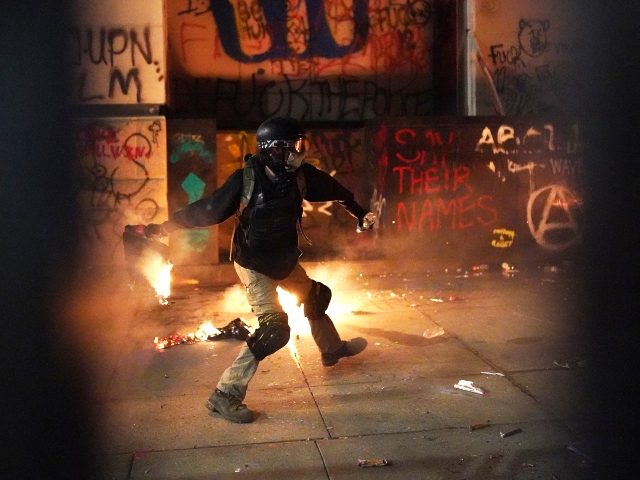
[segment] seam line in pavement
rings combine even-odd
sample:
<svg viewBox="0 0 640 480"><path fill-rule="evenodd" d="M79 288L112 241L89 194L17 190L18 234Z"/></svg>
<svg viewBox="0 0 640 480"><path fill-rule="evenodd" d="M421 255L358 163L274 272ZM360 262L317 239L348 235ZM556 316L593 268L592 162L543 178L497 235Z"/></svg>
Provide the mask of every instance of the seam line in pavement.
<svg viewBox="0 0 640 480"><path fill-rule="evenodd" d="M315 405L319 415L321 419L328 436L331 437L331 433L329 429L326 421L319 406L310 384L300 362L297 359L295 362L300 371L302 375L308 391ZM323 462L324 464L324 459Z"/></svg>
<svg viewBox="0 0 640 480"><path fill-rule="evenodd" d="M446 334L460 343L464 347L480 359L489 365L495 370L504 374L504 378L508 380L509 382L523 393L529 397L544 411L548 414L556 421L562 424L567 429L573 433L576 434L570 426L560 418L551 410L546 407L525 387L515 380L510 374L516 372L507 372L500 368L493 362L485 357L478 351L473 348L452 332L445 330ZM437 321L432 319L433 322L444 329Z"/></svg>
<svg viewBox="0 0 640 480"><path fill-rule="evenodd" d="M319 446L317 440L314 440L314 443L321 459L324 471L325 471L328 480L331 478L329 473L325 459Z"/></svg>

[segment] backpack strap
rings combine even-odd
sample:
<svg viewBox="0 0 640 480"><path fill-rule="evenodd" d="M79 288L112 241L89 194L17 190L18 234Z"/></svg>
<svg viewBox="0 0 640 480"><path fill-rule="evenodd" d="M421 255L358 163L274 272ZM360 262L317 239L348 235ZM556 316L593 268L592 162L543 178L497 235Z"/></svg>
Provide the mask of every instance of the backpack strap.
<svg viewBox="0 0 640 480"><path fill-rule="evenodd" d="M251 199L255 183L255 173L250 160L252 156L251 154L246 154L244 158L243 177L242 193L240 203L235 215L236 216L230 242L229 255L229 260L233 261L234 242L233 244L236 229L239 224L239 219L242 213L248 205Z"/></svg>
<svg viewBox="0 0 640 480"><path fill-rule="evenodd" d="M299 193L303 202L306 192L306 178L302 169L303 168L298 168L296 175L296 181ZM303 228L302 223L302 208L301 213L298 218L297 225L298 223L298 229L300 233L310 246L312 242L306 234Z"/></svg>
<svg viewBox="0 0 640 480"><path fill-rule="evenodd" d="M249 153L245 157L245 161L243 171L243 186L241 199L239 209L237 212L237 216L241 215L244 210L248 205L251 199L255 184L255 173L252 165L249 161L252 157Z"/></svg>

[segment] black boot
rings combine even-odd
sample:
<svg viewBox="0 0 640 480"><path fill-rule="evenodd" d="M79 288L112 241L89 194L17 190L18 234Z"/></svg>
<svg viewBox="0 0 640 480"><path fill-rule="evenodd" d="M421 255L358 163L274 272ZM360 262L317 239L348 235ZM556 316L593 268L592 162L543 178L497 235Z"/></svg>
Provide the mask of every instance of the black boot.
<svg viewBox="0 0 640 480"><path fill-rule="evenodd" d="M206 404L207 409L212 413L220 414L225 419L235 423L249 423L253 421L253 414L239 398L216 389L214 393L209 399Z"/></svg>
<svg viewBox="0 0 640 480"><path fill-rule="evenodd" d="M347 341L343 341L341 347L333 353L324 353L321 355L321 359L323 366L333 366L342 358L356 355L364 350L367 345L366 339L359 337Z"/></svg>

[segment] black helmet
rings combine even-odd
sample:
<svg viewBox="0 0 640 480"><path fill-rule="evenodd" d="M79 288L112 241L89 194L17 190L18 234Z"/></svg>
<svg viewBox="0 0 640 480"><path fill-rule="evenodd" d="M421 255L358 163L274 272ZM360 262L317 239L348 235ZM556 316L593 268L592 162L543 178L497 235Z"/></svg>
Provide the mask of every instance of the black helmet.
<svg viewBox="0 0 640 480"><path fill-rule="evenodd" d="M301 137L304 137L304 132L298 121L292 118L276 117L264 121L258 128L257 133L257 138L258 148L262 150L271 147L274 141L294 141Z"/></svg>
<svg viewBox="0 0 640 480"><path fill-rule="evenodd" d="M282 169L290 172L296 170L301 164L304 159L306 148L304 131L298 121L292 118L275 117L265 121L258 127L257 134L257 143L259 151L267 156L267 165L275 172Z"/></svg>

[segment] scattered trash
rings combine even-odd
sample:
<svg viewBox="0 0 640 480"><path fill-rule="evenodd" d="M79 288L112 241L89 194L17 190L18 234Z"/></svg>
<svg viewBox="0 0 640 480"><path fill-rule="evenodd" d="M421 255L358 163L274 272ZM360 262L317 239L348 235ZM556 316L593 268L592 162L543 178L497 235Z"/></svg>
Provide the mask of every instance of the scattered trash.
<svg viewBox="0 0 640 480"><path fill-rule="evenodd" d="M524 468L534 468L535 466L535 464L529 463L522 463L521 467Z"/></svg>
<svg viewBox="0 0 640 480"><path fill-rule="evenodd" d="M422 336L428 339L433 338L444 335L445 333L444 329L442 327L438 326L433 328L427 329L423 332Z"/></svg>
<svg viewBox="0 0 640 480"><path fill-rule="evenodd" d="M491 426L491 423L489 422L485 422L487 423L484 423L469 425L469 431L471 432Z"/></svg>
<svg viewBox="0 0 640 480"><path fill-rule="evenodd" d="M215 333L207 336L207 340L211 341L224 339L229 338L235 338L244 341L249 336L250 332L246 323L242 319L238 317L231 321L225 326L218 329L220 333Z"/></svg>
<svg viewBox="0 0 640 480"><path fill-rule="evenodd" d="M511 265L507 262L503 262L501 265L502 269L502 273L504 276L511 277L517 273L519 273L519 270L517 269L512 265Z"/></svg>
<svg viewBox="0 0 640 480"><path fill-rule="evenodd" d="M522 430L521 428L517 428L506 432L500 432L500 434L501 438L505 438L522 432Z"/></svg>
<svg viewBox="0 0 640 480"><path fill-rule="evenodd" d="M474 385L473 381L463 380L459 380L453 387L461 390L466 391L482 395L485 393L483 389Z"/></svg>
<svg viewBox="0 0 640 480"><path fill-rule="evenodd" d="M463 298L453 294L451 294L451 295L443 297L432 297L431 296L430 301L438 303L451 302L461 301L464 300Z"/></svg>
<svg viewBox="0 0 640 480"><path fill-rule="evenodd" d="M374 467L387 466L391 465L391 463L388 459L384 458L376 459L360 459L359 457L358 462L358 466L361 467Z"/></svg>
<svg viewBox="0 0 640 480"><path fill-rule="evenodd" d="M176 334L163 337L155 337L154 342L156 350L164 350L173 346L185 344L189 345L202 341L207 340L211 341L229 338L235 338L241 340L246 340L250 332L241 318L236 318L220 329L214 327L207 322L203 324L194 332L187 334Z"/></svg>
<svg viewBox="0 0 640 480"><path fill-rule="evenodd" d="M564 369L581 368L585 366L585 362L582 360L566 361L562 363L554 359L553 364L556 366Z"/></svg>
<svg viewBox="0 0 640 480"><path fill-rule="evenodd" d="M472 266L472 271L477 272L481 271L485 271L489 270L489 265L485 264L480 264L482 265L476 265Z"/></svg>
<svg viewBox="0 0 640 480"><path fill-rule="evenodd" d="M482 371L481 374L489 375L498 376L504 377L505 375L503 373L497 372Z"/></svg>
<svg viewBox="0 0 640 480"><path fill-rule="evenodd" d="M556 274L560 272L561 271L560 268L554 265L545 265L543 268L543 272L545 273Z"/></svg>
<svg viewBox="0 0 640 480"><path fill-rule="evenodd" d="M561 368L568 369L572 368L571 367L568 362L566 362L563 364L559 363L559 362L555 360L554 359L553 364Z"/></svg>

